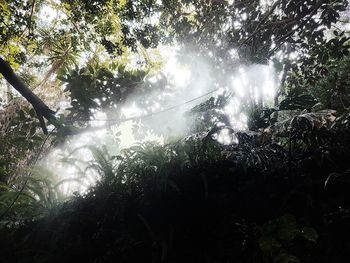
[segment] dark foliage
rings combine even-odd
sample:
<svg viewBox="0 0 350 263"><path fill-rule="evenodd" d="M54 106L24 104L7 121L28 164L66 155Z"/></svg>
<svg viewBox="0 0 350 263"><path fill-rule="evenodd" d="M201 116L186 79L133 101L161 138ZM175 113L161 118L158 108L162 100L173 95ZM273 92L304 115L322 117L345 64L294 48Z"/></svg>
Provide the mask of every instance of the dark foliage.
<svg viewBox="0 0 350 263"><path fill-rule="evenodd" d="M132 262L347 262L350 258L349 252L350 208L349 184L350 134L346 126L348 117L344 115L329 128L324 125L312 126L312 119L300 117L290 122L285 133L276 133L276 139L288 142L285 147L272 143L259 133L236 133L240 143L226 146L220 145L211 139L210 133L196 135L163 147L152 144L140 145L108 160L99 149L92 149L100 171L105 178L86 195L75 198L39 221L27 222L19 228L15 226L1 229L2 262ZM296 122L309 124L296 126Z"/></svg>
<svg viewBox="0 0 350 263"><path fill-rule="evenodd" d="M12 41L23 38L21 46L26 47L36 38L41 38L35 52L41 53L53 44L49 60L54 62L58 76L65 83L71 99L71 106L64 122L84 127L95 111L120 107L130 95L144 95L167 87L166 78L162 76L158 84L149 84L147 70L127 70L116 62L108 66L89 61L86 67L71 69L76 62L74 54L99 42L113 59L121 58L127 52L156 47L160 44L176 43L189 49L179 59L194 61L198 58L214 66L209 69L215 76L215 87L226 87L234 69L244 64L273 62L275 68L285 74L273 108L266 108L261 102L247 107L249 132L235 132L222 109L228 102L227 96L214 97L198 105L188 112L196 122L196 126L189 128L197 132L182 140L163 146L149 143L130 148L119 155L110 157L97 147L89 147L96 161L91 165L103 178L84 195L77 195L70 201L59 204L52 203L53 190L60 182L53 186L49 182L27 175L27 189L0 184L0 203L5 210L0 219L0 262L272 262L350 262L350 187L349 42L348 33L335 30L330 38L324 35L337 22L348 3L343 0L278 0L267 7L255 0L230 1L218 0L166 0L110 1L64 0L62 8L70 17L66 20L73 25L52 31L46 39L45 32L37 32L34 12L43 1L14 1L0 1L0 44L7 49L11 64L18 66L26 61L26 55ZM17 116L9 121L0 137L0 179L5 182L14 172L15 163L24 159L43 142L33 111L25 107ZM215 135L226 129L235 140L229 145L221 145L214 140ZM278 58L278 50L283 56L296 52L299 58L295 60L287 57ZM148 112L147 103L141 100L136 103ZM153 15L159 15L159 20L151 23ZM15 195L19 202L9 206ZM145 58L139 64L151 63ZM31 179L40 191L32 186Z"/></svg>

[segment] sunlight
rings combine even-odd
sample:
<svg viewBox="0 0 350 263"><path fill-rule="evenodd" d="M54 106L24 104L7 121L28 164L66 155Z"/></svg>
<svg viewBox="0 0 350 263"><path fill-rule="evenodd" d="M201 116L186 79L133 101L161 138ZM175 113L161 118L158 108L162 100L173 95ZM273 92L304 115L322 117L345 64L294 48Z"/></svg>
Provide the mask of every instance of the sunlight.
<svg viewBox="0 0 350 263"><path fill-rule="evenodd" d="M92 116L89 118L91 119L90 124L92 127L103 126L106 124L107 114L102 111L95 111L97 112L93 112ZM93 121L96 120L98 121Z"/></svg>
<svg viewBox="0 0 350 263"><path fill-rule="evenodd" d="M114 130L115 133L119 133L119 137L118 137L120 141L119 148L121 149L125 149L135 145L136 144L149 141L153 141L157 142L162 145L163 143L164 145L164 138L165 137L154 134L152 131L148 130L144 130L145 134L143 135L145 135L144 139L140 140L135 138L133 134L134 121L126 121L128 122L124 122L117 126Z"/></svg>
<svg viewBox="0 0 350 263"><path fill-rule="evenodd" d="M274 96L276 88L275 77L275 73L274 69L272 65L268 66L262 65L253 65L246 68L240 68L236 74L232 78L232 86L233 90L237 96L242 98L253 95L253 98L260 99L261 95L264 95L264 100L266 101L270 100Z"/></svg>
<svg viewBox="0 0 350 263"><path fill-rule="evenodd" d="M95 170L91 169L86 169L89 163L93 158L90 151L85 146L92 142L90 137L89 140L87 135L81 135L70 145L68 145L57 148L46 156L46 157L39 163L45 167L53 167L55 179L59 184L56 189L60 194L62 198L67 198L71 196L75 193L83 194L93 185L100 179Z"/></svg>
<svg viewBox="0 0 350 263"><path fill-rule="evenodd" d="M347 232L350 207L349 202L350 108L350 7L347 0L282 0L172 0L0 0L0 222L1 262L197 262L319 262L348 262L350 239Z"/></svg>
<svg viewBox="0 0 350 263"><path fill-rule="evenodd" d="M60 3L60 1L53 0L52 3L48 4L44 4L40 10L38 14L38 24L44 27L47 27L51 25L53 21L59 19L57 20L67 19L67 15L58 9L53 7L53 5L56 5Z"/></svg>
<svg viewBox="0 0 350 263"><path fill-rule="evenodd" d="M238 53L236 49L232 49L228 51L228 52L231 57L231 59L238 59L239 57Z"/></svg>
<svg viewBox="0 0 350 263"><path fill-rule="evenodd" d="M224 145L227 145L238 144L238 139L237 137L231 130L227 129L223 129L213 138L215 139L220 143Z"/></svg>
<svg viewBox="0 0 350 263"><path fill-rule="evenodd" d="M246 88L243 84L240 78L233 78L232 85L233 83L233 90L237 93L234 93L240 97L244 97L246 93L247 89Z"/></svg>
<svg viewBox="0 0 350 263"><path fill-rule="evenodd" d="M162 70L165 75L168 76L170 82L180 89L184 88L190 84L191 76L191 72L187 66L180 63L177 58L177 53L179 49L179 47L175 45L175 46L171 47L167 46L163 46L160 48L160 52L162 56L166 62Z"/></svg>
<svg viewBox="0 0 350 263"><path fill-rule="evenodd" d="M224 109L226 114L229 116L232 127L238 130L244 130L248 128L247 125L248 118L243 111L243 106L249 106L253 100L257 104L261 101L265 107L268 106L273 106L273 98L274 98L277 86L277 79L273 64L267 65L252 65L248 67L240 67L232 77L231 82L231 88L235 95Z"/></svg>
<svg viewBox="0 0 350 263"><path fill-rule="evenodd" d="M127 118L141 116L143 112L140 108L137 107L135 102L133 102L130 106L124 107L122 109L122 114Z"/></svg>
<svg viewBox="0 0 350 263"><path fill-rule="evenodd" d="M122 149L124 149L132 146L137 143L137 141L133 135L133 121L126 121L128 122L124 122L117 126L118 127L113 128L113 132L119 134L118 139L119 137L120 142L119 147Z"/></svg>
<svg viewBox="0 0 350 263"><path fill-rule="evenodd" d="M170 87L174 87L174 93L167 91L156 92L146 97L133 97L121 107L122 118L131 118L140 117L148 113L137 105L136 100L144 100L148 108L154 113L161 111L170 106L180 104L200 96L213 89L211 75L211 66L194 54L189 53L189 57L195 59L187 64L179 60L177 55L180 49L177 45L173 46L161 46L159 53L164 61L160 74L153 74L145 79L151 84L155 84L163 78L161 74L166 76ZM204 97L199 100L185 106L159 115L152 121L152 129L143 127L142 117L138 124L132 120L121 122L116 125L111 125L112 132L108 132L106 128L78 136L71 145L66 146L60 151L64 152L87 145L105 145L115 153L140 143L148 141L155 141L162 145L169 136L185 134L188 124L184 119L184 113L199 102L204 101L209 97ZM221 94L225 91L235 93L223 110L228 117L234 131L246 130L248 119L245 109L254 100L256 104L260 99L267 105L273 98L276 88L275 73L272 65L253 65L249 66L240 66L230 78L231 85L221 88L212 95ZM60 190L69 196L75 192L82 193L87 190L89 186L93 185L100 179L96 171L86 171L86 178L75 181L66 182L60 186ZM78 173L77 167L66 164L60 164L56 161L51 161L48 165L56 167L62 176L59 178L69 178L74 174ZM221 144L228 145L238 143L238 140L232 130L224 129L215 137ZM92 127L104 126L109 115L102 111L98 110L93 112L90 123ZM93 158L87 149L81 149L71 156L86 163L91 162ZM143 136L134 135L135 126L140 125L139 130ZM233 60L237 54L237 50L231 49L229 53ZM100 105L106 99L102 97L95 101ZM79 163L79 169L86 169L87 164ZM170 105L163 102L165 95ZM52 153L57 159L57 153ZM155 102L152 98L156 98Z"/></svg>

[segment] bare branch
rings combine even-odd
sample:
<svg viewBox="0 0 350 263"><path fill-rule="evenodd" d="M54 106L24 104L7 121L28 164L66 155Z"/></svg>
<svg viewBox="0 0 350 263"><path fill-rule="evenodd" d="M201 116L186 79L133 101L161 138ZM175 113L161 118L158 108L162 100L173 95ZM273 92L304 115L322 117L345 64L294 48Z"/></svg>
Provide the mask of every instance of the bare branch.
<svg viewBox="0 0 350 263"><path fill-rule="evenodd" d="M258 24L252 34L239 45L239 47L240 47L246 43L251 39L258 33L261 26L273 12L280 3L281 1L279 0L274 3L270 9Z"/></svg>

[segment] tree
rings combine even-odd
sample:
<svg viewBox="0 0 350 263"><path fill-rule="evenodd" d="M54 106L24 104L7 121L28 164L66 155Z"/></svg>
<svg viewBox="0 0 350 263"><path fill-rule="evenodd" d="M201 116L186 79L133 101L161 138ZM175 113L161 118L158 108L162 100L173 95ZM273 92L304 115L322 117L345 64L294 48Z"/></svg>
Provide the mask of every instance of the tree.
<svg viewBox="0 0 350 263"><path fill-rule="evenodd" d="M27 101L31 103L36 112L40 122L42 128L44 133L47 134L47 129L43 117L44 117L53 124L58 124L54 115L55 112L53 111L37 96L18 78L11 68L7 62L0 58L0 71L3 76Z"/></svg>
<svg viewBox="0 0 350 263"><path fill-rule="evenodd" d="M279 0L273 1L189 0L53 1L39 0L23 1L0 1L0 73L14 89L7 91L8 100L0 104L0 247L4 249L3 260L40 260L44 262L68 261L121 262L147 261L158 262L325 262L348 261L349 175L350 142L349 49L349 32L343 26L348 10L348 2L343 0ZM77 137L66 136L107 128L117 142L120 137L114 128L127 120L134 120L133 136L144 137L148 126L166 138L162 145L147 142L120 151L116 142L100 146L96 132L93 145L86 145L63 152L61 160L75 176L62 178L54 175L63 169L44 169L34 165L46 151L64 141L72 148ZM261 87L267 64L277 72L275 80L279 85L270 103L253 91ZM77 193L67 202L63 202L62 187L73 181L82 186L91 172L98 178L86 193ZM175 46L178 50L176 59L186 65L181 71L174 64L166 72L162 54ZM167 131L167 122L177 126L177 118L187 119L178 129L182 138L169 138L177 133ZM240 85L253 93L242 97L231 82L243 75ZM237 106L244 130L237 130L236 120L229 114ZM126 114L124 108L136 108L136 115ZM98 127L94 121L104 123Z"/></svg>
<svg viewBox="0 0 350 263"><path fill-rule="evenodd" d="M346 1L307 1L302 4L298 1L286 0L276 1L270 4L260 4L256 1L197 1L193 3L186 1L70 1L55 2L34 0L27 3L16 1L9 1L0 5L3 15L1 22L1 41L2 49L1 70L5 77L34 107L44 133L46 128L43 118L69 134L78 132L70 126L86 127L93 111L110 109L119 106L136 94L144 96L162 88L165 94L173 91L168 88L167 76L163 76L161 81L154 83L148 81L149 76L159 71L159 63L150 56L152 49L162 44L176 43L181 47L187 47L179 53L183 61L195 61L200 57L202 62L207 64L215 77L210 85L216 88L226 88L229 84L233 69L243 64L260 63L272 63L278 71L284 71L284 80L276 96L274 108L264 110L265 105L252 103L246 105L246 110L251 117L250 127L256 130L271 125L277 117L271 118L270 114L278 109L292 109L293 100L298 104L298 99L308 97L307 102L312 103L321 102L333 108L347 108L347 92L340 89L330 102L330 95L318 95L333 93L333 87L319 92L314 88L319 72L324 76L334 71L332 64L340 65L337 61L348 54L348 37L346 32L338 32L329 40L324 33L335 24L347 5ZM228 119L219 111L227 104L213 105L210 100L199 107L193 109L192 114L200 109L197 119L200 123L203 115L207 121L197 125L197 131L210 129L218 123L230 124ZM63 123L58 120L53 111L58 101L63 99L60 84L66 83L71 105ZM128 61L138 53L138 69L128 69ZM151 112L144 100L136 100L137 106ZM345 66L343 77L333 76L342 83L336 86L344 87L346 70ZM40 18L51 11L51 22L46 22ZM18 70L21 64L21 73L15 75L10 67ZM163 103L156 98L152 98L150 104ZM301 109L313 107L304 103L297 107ZM120 119L121 113L113 113L112 119ZM293 60L288 56L298 53L298 60ZM82 56L89 58L83 63L77 63ZM48 94L57 94L55 100L49 99ZM287 96L279 106L280 96ZM33 91L29 86L37 87ZM193 63L192 68L198 67Z"/></svg>

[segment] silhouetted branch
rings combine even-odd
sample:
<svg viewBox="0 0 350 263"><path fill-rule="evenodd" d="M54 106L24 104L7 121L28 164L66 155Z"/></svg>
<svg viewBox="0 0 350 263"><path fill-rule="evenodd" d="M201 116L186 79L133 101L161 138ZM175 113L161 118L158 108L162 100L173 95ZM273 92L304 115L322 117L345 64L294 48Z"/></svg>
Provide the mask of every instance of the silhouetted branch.
<svg viewBox="0 0 350 263"><path fill-rule="evenodd" d="M47 134L47 129L45 123L44 118L56 127L60 126L55 116L55 112L48 107L39 97L30 90L27 86L16 74L8 63L0 57L0 72L4 77L34 108L37 114L39 121L44 133Z"/></svg>

